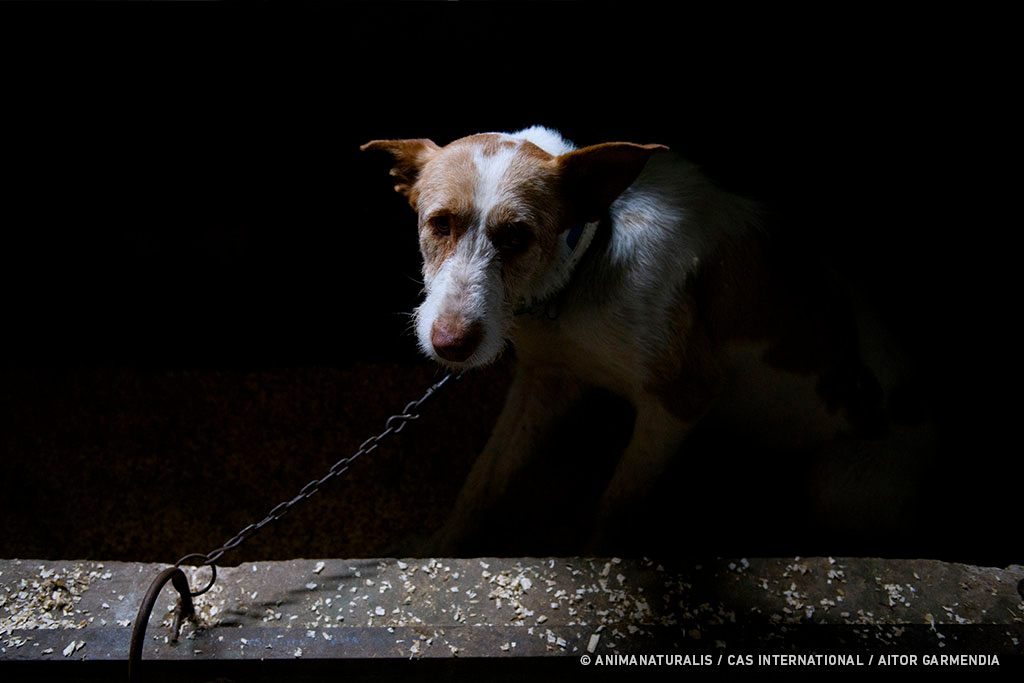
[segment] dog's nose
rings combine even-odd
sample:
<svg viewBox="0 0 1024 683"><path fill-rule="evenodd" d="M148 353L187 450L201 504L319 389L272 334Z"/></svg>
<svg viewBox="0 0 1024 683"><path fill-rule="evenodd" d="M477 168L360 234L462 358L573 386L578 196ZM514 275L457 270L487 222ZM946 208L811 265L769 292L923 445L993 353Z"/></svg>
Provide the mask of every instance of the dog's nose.
<svg viewBox="0 0 1024 683"><path fill-rule="evenodd" d="M479 321L469 322L455 318L442 317L433 323L431 330L431 344L439 357L450 362L464 362L470 358L482 340L484 331L483 326Z"/></svg>

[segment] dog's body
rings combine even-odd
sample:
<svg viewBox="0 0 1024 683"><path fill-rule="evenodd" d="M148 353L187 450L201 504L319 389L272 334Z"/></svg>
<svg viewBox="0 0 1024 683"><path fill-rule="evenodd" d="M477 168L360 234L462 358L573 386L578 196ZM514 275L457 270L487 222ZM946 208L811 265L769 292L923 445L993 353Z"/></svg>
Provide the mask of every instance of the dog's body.
<svg viewBox="0 0 1024 683"><path fill-rule="evenodd" d="M461 540L487 519L483 511L502 500L518 471L544 450L544 444L592 386L627 401L635 417L631 435L600 497L587 550L617 550L616 539L631 536L631 526L698 422L738 425L745 438L803 452L852 436L884 434L889 428L887 400L899 380L891 350L864 332L872 324L844 285L796 258L764 235L757 206L717 189L692 166L660 147L615 143L576 149L548 129L532 128L517 133L469 136L441 148L428 140L374 141L363 148L387 150L396 158L396 186L418 213L427 297L416 313L416 332L423 351L457 370L489 364L512 339L519 364L505 406L488 444L470 474L437 552L459 552ZM852 513L891 508L904 501L870 500L874 492L860 490L843 499L867 503ZM834 500L835 475L826 473L815 480L817 500Z"/></svg>

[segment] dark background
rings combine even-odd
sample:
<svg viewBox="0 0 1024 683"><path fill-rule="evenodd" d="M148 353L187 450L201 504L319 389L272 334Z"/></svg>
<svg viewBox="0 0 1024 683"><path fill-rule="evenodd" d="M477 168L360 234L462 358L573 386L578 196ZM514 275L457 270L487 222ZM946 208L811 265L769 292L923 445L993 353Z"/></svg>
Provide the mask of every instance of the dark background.
<svg viewBox="0 0 1024 683"><path fill-rule="evenodd" d="M351 450L439 374L417 355L406 327L420 288L413 214L391 190L387 160L360 154L359 145L374 138L429 137L440 143L474 133L548 124L580 145L615 140L665 144L702 166L717 183L771 206L791 231L864 289L921 366L943 431L944 453L928 476L938 533L925 548L888 543L877 551L996 563L1019 561L1020 448L1002 437L1014 423L1016 361L1007 259L1016 227L1002 211L1000 198L1015 190L1001 161L1012 154L1002 134L1006 92L998 17L861 15L703 17L657 5L528 4L140 5L18 8L3 21L5 72L0 278L4 348L2 453L7 517L0 555L163 560L213 548ZM467 379L418 443L407 437L302 515L234 558L379 555L404 534L426 533L435 525L500 406L506 366ZM802 552L782 540L740 554ZM844 550L818 545L803 554Z"/></svg>

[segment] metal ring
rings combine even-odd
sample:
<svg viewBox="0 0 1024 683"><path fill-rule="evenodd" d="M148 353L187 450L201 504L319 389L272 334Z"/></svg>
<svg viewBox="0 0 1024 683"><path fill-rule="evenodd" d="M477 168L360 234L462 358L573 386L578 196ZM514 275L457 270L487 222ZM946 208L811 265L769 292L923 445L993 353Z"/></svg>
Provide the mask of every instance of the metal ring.
<svg viewBox="0 0 1024 683"><path fill-rule="evenodd" d="M192 553L178 560L174 567L180 567L180 565L190 559L197 558L201 558L206 561L202 564L211 568L211 577L209 582L203 589L196 591L190 591L191 597L197 597L209 591L215 583L217 574L216 569L216 565L209 561L208 556L200 553Z"/></svg>

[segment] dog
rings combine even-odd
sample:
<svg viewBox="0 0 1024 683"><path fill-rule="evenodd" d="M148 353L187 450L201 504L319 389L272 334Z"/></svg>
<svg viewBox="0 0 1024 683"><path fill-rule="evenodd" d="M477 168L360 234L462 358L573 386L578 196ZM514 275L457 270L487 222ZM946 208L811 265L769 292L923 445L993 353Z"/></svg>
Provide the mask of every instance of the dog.
<svg viewBox="0 0 1024 683"><path fill-rule="evenodd" d="M843 450L842 445L881 437L891 432L893 395L902 381L900 352L850 286L776 242L765 227L761 206L716 187L694 166L662 145L613 142L577 148L552 129L534 127L516 132L472 135L441 146L427 139L375 140L360 147L392 155L394 187L417 213L425 298L414 314L415 333L423 353L459 373L498 360L511 341L517 365L504 408L489 441L472 468L434 551L452 555L466 548L465 540L485 536L489 518L540 502L512 495L513 484L530 463L546 457L560 424L588 422L575 407L596 389L631 422L588 513L571 533L582 545L558 549L608 553L628 547L654 499L684 508L691 495L678 483L663 487L670 472L708 471L694 462L687 445L706 423L765 449L756 453L815 453L839 443L841 454L799 460L814 490L792 520L853 519L852 527L898 517L915 503L904 482L920 463L895 450ZM723 464L714 476L735 480L743 466ZM796 461L782 459L752 472L796 468ZM690 479L689 492L724 484ZM767 492L762 503L774 508L782 494ZM703 463L730 460L713 452Z"/></svg>

